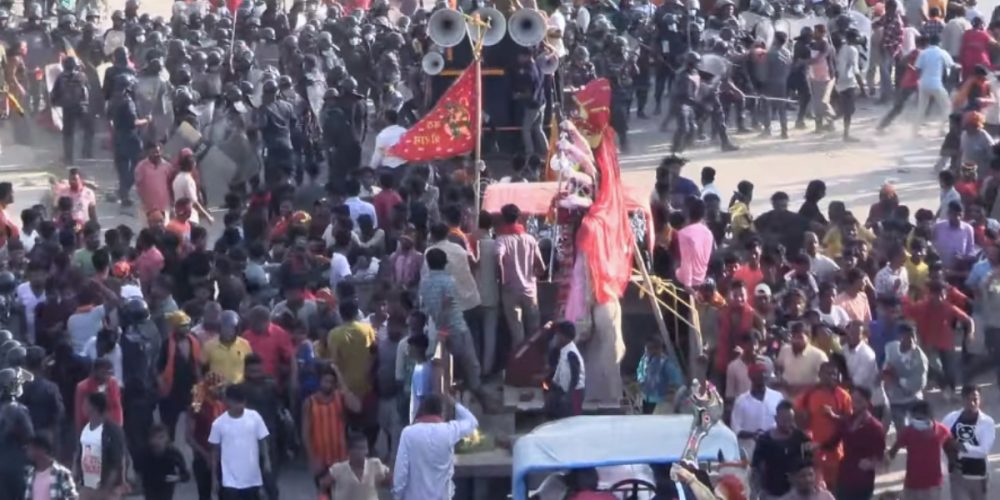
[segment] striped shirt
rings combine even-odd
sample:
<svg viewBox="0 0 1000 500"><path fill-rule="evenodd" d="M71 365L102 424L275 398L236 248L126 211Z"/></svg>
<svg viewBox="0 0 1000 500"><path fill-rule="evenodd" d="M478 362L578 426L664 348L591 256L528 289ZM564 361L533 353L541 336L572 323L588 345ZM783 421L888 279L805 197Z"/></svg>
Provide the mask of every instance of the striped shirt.
<svg viewBox="0 0 1000 500"><path fill-rule="evenodd" d="M329 400L320 393L315 394L307 399L303 413L309 416L309 449L313 459L326 467L347 459L346 431L343 417L345 410L342 395L338 392Z"/></svg>

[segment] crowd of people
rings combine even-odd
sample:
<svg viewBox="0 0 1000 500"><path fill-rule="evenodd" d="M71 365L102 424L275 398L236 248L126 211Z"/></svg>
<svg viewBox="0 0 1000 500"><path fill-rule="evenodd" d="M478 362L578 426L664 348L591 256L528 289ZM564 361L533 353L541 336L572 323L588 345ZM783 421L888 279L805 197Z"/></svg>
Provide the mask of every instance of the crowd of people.
<svg viewBox="0 0 1000 500"><path fill-rule="evenodd" d="M586 338L538 304L552 246L514 203L494 213L478 211L468 162L408 163L390 150L431 105L420 58L432 49L427 32L428 11L405 7L398 23L389 22L387 3L351 10L334 4L321 19L312 3L298 2L286 13L275 2L186 13L180 8L169 21L140 13L138 1L128 0L102 35L97 11L61 15L53 31L42 22L55 5L26 3L24 24L15 28L0 8L0 40L7 46L4 84L15 142L30 143L38 115L60 108L67 177L54 184L52 200L9 215L17 194L10 182L0 182L0 320L0 499L112 499L139 492L151 499L171 499L178 484L193 481L200 499L278 498L280 471L306 465L318 491L335 499L372 499L389 489L397 500L451 499L455 444L476 432L478 417L451 396L438 352L451 356L457 380L478 413L503 411L486 382L498 379L518 346L542 333L548 347L545 411L551 419L580 414L602 371L586 363ZM734 150L726 124L769 134L775 113L786 138L788 101L798 101L798 127L811 115L821 133L840 118L848 142L856 99L868 94L892 105L878 127L887 128L916 94L915 131L933 110L950 117L937 166L940 206L911 209L888 182L864 218L827 199L823 180L810 181L798 212L785 191L771 194L771 209L754 215L752 179L739 182L727 206L710 166L696 182L681 175L687 160L672 154L658 168L651 200L650 271L688 290L699 325L683 342L697 347L683 367L659 333L649 335L635 373L644 413L683 411L678 391L690 375L713 381L726 400L725 418L751 460L751 489L761 498L860 500L873 497L876 475L902 448L907 450L904 499L987 499L994 421L982 410L977 378L1000 363L1000 224L994 217L1000 182L996 80L990 72L1000 22L987 22L974 3L913 6L890 0L861 8L874 22L870 39L834 4L827 10L830 21L792 34L776 31L768 47L730 1L694 18L680 3L564 6L551 16L565 46L558 81L539 67L552 45L518 49L508 88L521 133L504 183L542 179L549 145L541 128L561 95L603 76L611 82L611 124L625 150L632 107L645 119L651 86L655 115L667 89L664 127L673 127L673 152L689 149L707 122L724 150ZM206 200L201 150L184 149L165 159L163 142L183 123L220 143L243 133L261 163L261 174L234 184L222 200ZM83 132L83 157L93 156L99 120L108 120L118 185L114 199L138 211L141 224L102 228L96 193L75 160L77 131ZM45 43L73 49L48 94L34 77L37 33ZM709 72L708 53L728 61L722 72ZM278 54L273 71L260 59L270 48ZM369 162L361 157L366 137L375 144ZM96 82L93 71L105 61L112 65ZM488 161L487 177L509 168ZM591 23L577 22L580 10L594 13ZM216 104L211 120L200 113L206 103ZM752 1L751 12L766 13L766 4Z"/></svg>

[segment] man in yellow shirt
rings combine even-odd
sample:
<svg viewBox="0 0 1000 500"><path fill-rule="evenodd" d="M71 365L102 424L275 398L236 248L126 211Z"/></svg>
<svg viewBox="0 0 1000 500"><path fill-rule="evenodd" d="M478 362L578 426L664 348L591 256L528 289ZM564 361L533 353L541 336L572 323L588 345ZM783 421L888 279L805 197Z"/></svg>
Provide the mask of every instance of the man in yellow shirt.
<svg viewBox="0 0 1000 500"><path fill-rule="evenodd" d="M222 312L219 335L206 343L202 349L203 363L207 369L206 373L215 373L227 384L234 384L242 382L244 377L244 363L247 356L252 353L252 348L247 340L237 335L236 329L239 322L239 315L231 310Z"/></svg>
<svg viewBox="0 0 1000 500"><path fill-rule="evenodd" d="M373 358L371 349L375 342L375 332L371 325L360 321L360 314L357 304L352 301L344 301L339 306L339 311L344 323L330 332L327 344L327 355L331 362L338 367L344 378L344 382L351 392L363 400L371 389L371 370Z"/></svg>

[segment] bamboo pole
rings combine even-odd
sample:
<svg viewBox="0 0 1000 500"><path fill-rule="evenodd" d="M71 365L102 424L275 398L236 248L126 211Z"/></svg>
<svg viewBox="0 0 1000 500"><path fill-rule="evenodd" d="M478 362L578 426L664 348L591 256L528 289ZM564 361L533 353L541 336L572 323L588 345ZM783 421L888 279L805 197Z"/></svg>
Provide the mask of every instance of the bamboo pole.
<svg viewBox="0 0 1000 500"><path fill-rule="evenodd" d="M475 89L477 112L477 118L474 125L476 138L474 156L474 183L475 203L476 215L481 209L481 174L482 142L482 122L483 118L482 93L482 82L481 59L482 40L484 31L478 14L474 14L475 24L479 32L478 42L474 45L473 52L475 70Z"/></svg>
<svg viewBox="0 0 1000 500"><path fill-rule="evenodd" d="M680 357L679 352L675 347L670 334L668 330L661 310L657 300L655 287L651 279L640 247L637 240L633 239L633 249L640 273L643 279L642 283L638 285L645 290L654 314L658 328L669 355L678 361L678 367L683 366L683 359Z"/></svg>

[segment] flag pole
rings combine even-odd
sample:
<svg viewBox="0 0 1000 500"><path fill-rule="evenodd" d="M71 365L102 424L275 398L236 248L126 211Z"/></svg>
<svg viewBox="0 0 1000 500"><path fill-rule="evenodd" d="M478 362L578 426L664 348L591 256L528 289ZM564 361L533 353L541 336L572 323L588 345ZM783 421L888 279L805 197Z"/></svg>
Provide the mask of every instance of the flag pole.
<svg viewBox="0 0 1000 500"><path fill-rule="evenodd" d="M482 154L482 125L483 117L482 94L482 75L481 68L484 27L481 21L478 13L473 13L475 24L479 34L476 42L473 46L473 53L475 69L475 91L477 111L476 115L475 126L474 174L474 199L476 214L481 210L482 183L480 165Z"/></svg>

